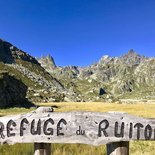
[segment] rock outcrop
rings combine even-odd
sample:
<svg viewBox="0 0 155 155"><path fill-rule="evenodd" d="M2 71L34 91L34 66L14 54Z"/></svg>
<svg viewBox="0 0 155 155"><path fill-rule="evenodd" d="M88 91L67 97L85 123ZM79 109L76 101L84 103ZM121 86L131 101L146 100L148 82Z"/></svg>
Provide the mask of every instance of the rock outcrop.
<svg viewBox="0 0 155 155"><path fill-rule="evenodd" d="M52 56L50 55L46 56L44 56L40 58L38 58L38 62L40 63L43 68L44 68L49 72L56 68L56 65L54 60Z"/></svg>
<svg viewBox="0 0 155 155"><path fill-rule="evenodd" d="M2 40L1 38L0 41L0 60L1 62L10 64L14 63L16 59L20 59L21 60L26 61L39 65L38 61L36 59L25 52L21 50L18 49L18 48L7 42Z"/></svg>
<svg viewBox="0 0 155 155"><path fill-rule="evenodd" d="M7 72L3 72L1 73L0 74L0 108L15 107L27 107L33 106L33 104L29 102L26 98L27 90L28 89L26 85L21 81L17 79L13 76L10 76Z"/></svg>

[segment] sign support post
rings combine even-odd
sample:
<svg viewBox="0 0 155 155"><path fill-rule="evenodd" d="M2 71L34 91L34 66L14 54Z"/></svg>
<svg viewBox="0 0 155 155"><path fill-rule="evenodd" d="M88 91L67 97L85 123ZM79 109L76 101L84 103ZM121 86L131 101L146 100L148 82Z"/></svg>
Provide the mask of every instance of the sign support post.
<svg viewBox="0 0 155 155"><path fill-rule="evenodd" d="M49 143L34 143L34 155L51 155L51 144Z"/></svg>
<svg viewBox="0 0 155 155"><path fill-rule="evenodd" d="M34 155L51 155L51 143L34 143ZM36 112L41 114L42 113L48 113L51 112L49 113L53 112L53 108L47 107L39 107L36 111Z"/></svg>
<svg viewBox="0 0 155 155"><path fill-rule="evenodd" d="M115 142L108 144L107 145L107 155L129 155L129 142L127 141L123 141L119 142Z"/></svg>

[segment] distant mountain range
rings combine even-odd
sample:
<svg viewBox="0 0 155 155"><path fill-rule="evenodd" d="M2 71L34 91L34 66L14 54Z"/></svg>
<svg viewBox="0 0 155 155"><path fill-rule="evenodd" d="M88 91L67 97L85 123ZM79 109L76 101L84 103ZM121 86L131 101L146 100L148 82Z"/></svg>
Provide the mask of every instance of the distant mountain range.
<svg viewBox="0 0 155 155"><path fill-rule="evenodd" d="M25 92L25 95L23 95L27 100L31 102L72 101L97 101L116 102L118 103L124 100L130 99L135 100L141 100L146 101L155 99L155 58L149 58L138 54L132 50L120 57L115 57L103 56L98 62L87 67L83 67L73 66L63 67L57 66L55 62L53 57L49 55L47 57L37 58L37 59L33 57L9 43L0 39L0 107L14 106L14 102L17 106L20 101L16 102L17 100L11 98L12 94L17 95L15 98L18 98L19 88ZM6 78L9 79L9 78L17 80L23 84L16 83L14 87ZM5 98L10 98L10 100L4 99ZM22 99L22 93L21 96Z"/></svg>
<svg viewBox="0 0 155 155"><path fill-rule="evenodd" d="M155 99L155 58L149 58L138 54L133 50L129 50L128 52L120 57L111 57L107 55L103 56L98 62L87 67L70 66L66 67L62 67L56 66L56 64L51 56L44 57L39 59L38 60L42 67L54 77L58 80L68 89L73 91L78 94L83 100L88 101L101 101L105 100L111 102L123 99L146 100L151 100ZM103 89L105 93L101 96L100 92Z"/></svg>

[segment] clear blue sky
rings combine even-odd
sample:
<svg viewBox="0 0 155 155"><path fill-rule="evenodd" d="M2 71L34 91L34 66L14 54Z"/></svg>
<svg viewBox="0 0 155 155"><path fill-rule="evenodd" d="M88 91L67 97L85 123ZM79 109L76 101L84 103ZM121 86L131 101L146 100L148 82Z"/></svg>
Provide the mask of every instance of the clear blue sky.
<svg viewBox="0 0 155 155"><path fill-rule="evenodd" d="M77 65L84 66L95 62L104 55L119 56L125 53L130 49L133 49L140 54L155 57L155 0L0 0L0 38L1 38L12 43L21 49L36 57L50 53L54 58L57 65Z"/></svg>

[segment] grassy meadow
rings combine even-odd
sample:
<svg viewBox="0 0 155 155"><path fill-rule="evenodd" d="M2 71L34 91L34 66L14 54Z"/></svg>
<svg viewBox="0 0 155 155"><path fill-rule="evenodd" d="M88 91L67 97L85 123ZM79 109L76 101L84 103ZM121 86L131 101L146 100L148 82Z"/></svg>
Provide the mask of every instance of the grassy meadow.
<svg viewBox="0 0 155 155"><path fill-rule="evenodd" d="M122 104L102 103L97 102L89 103L76 103L67 102L63 103L37 103L37 105L42 106L53 106L58 108L54 108L54 111L62 112L69 111L96 111L101 112L116 111L127 112L127 113L143 117L150 118L155 118L155 104ZM105 145L104 145L97 147L87 145L79 144L52 144L52 149L53 155L80 155L78 154L85 155L105 155L106 153L106 149ZM16 144L11 146L7 145L4 145L0 146L0 155L12 155L32 155L33 153L33 144ZM155 142L147 141L135 141L130 143L130 154L133 155L154 155L155 149ZM35 110L34 108L29 109L19 108L11 108L9 109L0 109L0 116L16 114L25 113Z"/></svg>

